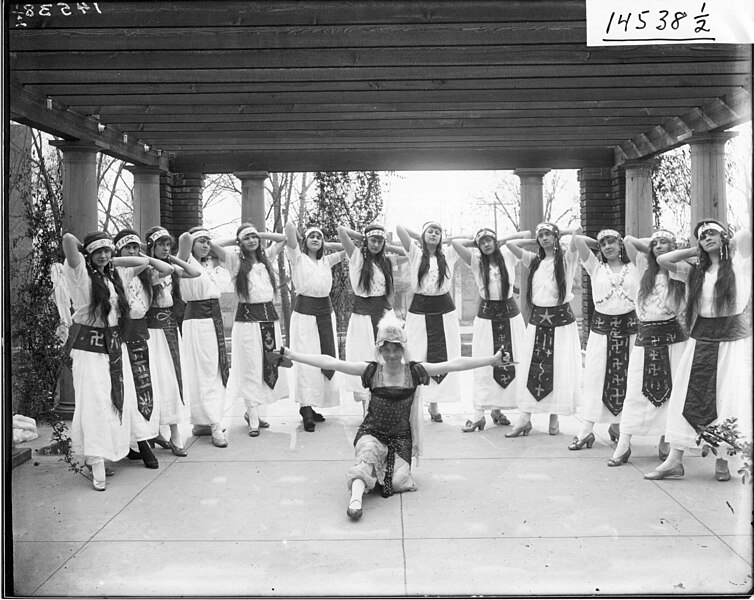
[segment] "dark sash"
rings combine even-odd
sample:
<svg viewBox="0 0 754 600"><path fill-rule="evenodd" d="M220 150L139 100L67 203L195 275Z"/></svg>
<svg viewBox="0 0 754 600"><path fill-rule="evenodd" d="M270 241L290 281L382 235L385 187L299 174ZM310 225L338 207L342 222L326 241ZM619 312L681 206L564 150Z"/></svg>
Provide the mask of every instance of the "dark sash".
<svg viewBox="0 0 754 600"><path fill-rule="evenodd" d="M554 329L575 322L575 317L568 302L561 305L549 307L543 307L532 305L529 324L536 326L534 345L527 380L527 389L538 402L553 391L554 369Z"/></svg>
<svg viewBox="0 0 754 600"><path fill-rule="evenodd" d="M426 362L433 363L443 362L447 360L447 349L443 319L443 315L456 309L449 292L438 296L429 296L415 293L408 311L412 313L424 315L427 335L427 355ZM447 373L431 376L439 384L445 379Z"/></svg>
<svg viewBox="0 0 754 600"><path fill-rule="evenodd" d="M149 354L147 341L143 339L139 339L134 341L125 341L131 367L135 387L138 411L141 413L145 420L149 421L153 411L153 393L149 363ZM147 322L143 319L145 328Z"/></svg>
<svg viewBox="0 0 754 600"><path fill-rule="evenodd" d="M68 335L75 336L71 347L83 351L107 354L109 359L109 366L111 385L111 401L117 412L122 423L122 417L124 390L121 339L120 333L117 327L92 327L75 322Z"/></svg>
<svg viewBox="0 0 754 600"><path fill-rule="evenodd" d="M146 318L132 319L129 317L125 317L122 321L122 341L127 342L132 342L149 339L148 326Z"/></svg>
<svg viewBox="0 0 754 600"><path fill-rule="evenodd" d="M352 310L353 314L366 315L370 315L375 341L377 336L377 330L380 319L384 316L385 312L389 311L392 307L386 296L380 296L364 297L356 295L354 299L353 309Z"/></svg>
<svg viewBox="0 0 754 600"><path fill-rule="evenodd" d="M626 394L628 362L630 351L630 336L638 331L638 321L635 311L619 315L608 315L595 311L592 320L591 331L597 334L607 336L606 351L606 368L603 386L602 401L606 408L614 415L618 415L622 410Z"/></svg>
<svg viewBox="0 0 754 600"><path fill-rule="evenodd" d="M716 400L717 367L719 346L719 342L734 341L752 336L751 317L749 311L732 316L712 318L697 317L690 336L696 340L689 381L682 415L696 431L700 431L717 419Z"/></svg>
<svg viewBox="0 0 754 600"><path fill-rule="evenodd" d="M212 319L215 330L218 349L218 365L220 370L223 386L227 386L229 371L229 363L225 343L224 330L219 300L215 298L187 302L184 320L197 319Z"/></svg>
<svg viewBox="0 0 754 600"><path fill-rule="evenodd" d="M669 345L679 342L685 341L687 337L681 324L676 317L668 320L647 322L639 321L637 338L635 342L636 346L645 347L644 355L642 393L654 406L660 407L669 399L672 389L672 379L669 352Z"/></svg>
<svg viewBox="0 0 754 600"><path fill-rule="evenodd" d="M327 355L335 357L335 344L332 329L331 315L333 310L329 296L321 298L298 295L294 301L294 311L306 315L315 316L319 336L320 348L321 354ZM330 381L334 374L334 370L321 369L324 376Z"/></svg>
<svg viewBox="0 0 754 600"><path fill-rule="evenodd" d="M147 325L149 329L158 329L162 330L167 342L173 364L182 404L184 404L182 390L182 377L180 359L180 345L178 337L178 324L174 312L171 307L162 308L152 306L148 311L146 315Z"/></svg>
<svg viewBox="0 0 754 600"><path fill-rule="evenodd" d="M483 319L491 320L493 339L493 350L501 349L513 359L510 319L520 313L519 307L513 298L497 301L481 299L478 310L477 317ZM493 367L493 378L501 387L506 388L516 378L515 366L511 364L503 367Z"/></svg>
<svg viewBox="0 0 754 600"><path fill-rule="evenodd" d="M279 376L278 367L265 359L266 353L276 350L276 340L274 322L278 320L278 315L272 302L264 303L239 303L237 308L235 322L255 322L259 324L262 342L261 357L263 368L263 379L270 389L274 389Z"/></svg>

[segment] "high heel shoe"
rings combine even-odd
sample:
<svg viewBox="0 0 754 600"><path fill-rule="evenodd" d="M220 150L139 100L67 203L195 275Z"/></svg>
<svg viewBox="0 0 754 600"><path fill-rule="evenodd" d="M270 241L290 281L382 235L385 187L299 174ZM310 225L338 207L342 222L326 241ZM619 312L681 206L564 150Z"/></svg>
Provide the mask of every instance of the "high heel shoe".
<svg viewBox="0 0 754 600"><path fill-rule="evenodd" d="M560 430L559 429L559 422L556 422L555 426L548 426L548 431L549 435L553 436L558 434Z"/></svg>
<svg viewBox="0 0 754 600"><path fill-rule="evenodd" d="M186 448L176 446L170 441L168 441L169 447L172 452L175 456L182 457L186 457L188 452L184 449Z"/></svg>
<svg viewBox="0 0 754 600"><path fill-rule="evenodd" d="M651 480L677 479L683 477L685 473L683 465L679 463L671 468L666 470L659 471L661 470L656 469L644 475L644 479Z"/></svg>
<svg viewBox="0 0 754 600"><path fill-rule="evenodd" d="M617 443L619 439L620 435L620 426L617 424L610 424L608 431L611 441Z"/></svg>
<svg viewBox="0 0 754 600"><path fill-rule="evenodd" d="M444 421L440 412L434 413L432 413L430 408L429 412L429 416L430 414L431 421L440 423Z"/></svg>
<svg viewBox="0 0 754 600"><path fill-rule="evenodd" d="M731 478L727 461L723 459L717 458L715 466L715 476L716 480L721 482L725 481L729 481Z"/></svg>
<svg viewBox="0 0 754 600"><path fill-rule="evenodd" d="M608 467L616 467L621 465L627 463L630 457L631 453L631 448L629 447L627 451L622 455L616 458L610 458L607 462Z"/></svg>
<svg viewBox="0 0 754 600"><path fill-rule="evenodd" d="M595 441L595 436L593 432L590 432L583 440L579 440L578 436L574 436L572 443L568 447L569 450L575 451L580 450L585 446L590 449L591 449Z"/></svg>
<svg viewBox="0 0 754 600"><path fill-rule="evenodd" d="M467 420L465 426L461 428L463 432L474 432L477 428L479 431L483 431L486 425L486 420L483 415L478 421L472 423L470 420Z"/></svg>
<svg viewBox="0 0 754 600"><path fill-rule="evenodd" d="M129 448L129 453L128 451L127 458L130 460L140 460L142 459L142 455L138 452L133 450L134 449Z"/></svg>
<svg viewBox="0 0 754 600"><path fill-rule="evenodd" d="M170 449L170 444L169 440L164 439L162 436L158 436L149 440L148 439L149 446L154 449L155 445L159 445L162 449Z"/></svg>
<svg viewBox="0 0 754 600"><path fill-rule="evenodd" d="M668 458L670 449L669 443L665 442L663 435L658 445L658 455L660 460L664 461Z"/></svg>
<svg viewBox="0 0 754 600"><path fill-rule="evenodd" d="M159 464L157 459L154 455L147 441L138 441L137 444L139 448L140 454L145 467L151 469L155 469L159 468Z"/></svg>
<svg viewBox="0 0 754 600"><path fill-rule="evenodd" d="M532 428L531 421L528 421L524 426L519 428L515 428L509 432L505 434L505 438L514 438L520 436L518 435L528 436Z"/></svg>
<svg viewBox="0 0 754 600"><path fill-rule="evenodd" d="M347 516L353 520L359 520L363 513L362 508L362 504L361 500L352 500L349 504L347 510ZM355 506L358 505L358 508Z"/></svg>
<svg viewBox="0 0 754 600"><path fill-rule="evenodd" d="M504 415L500 409L491 409L491 417L493 421L496 425L510 425L510 420Z"/></svg>

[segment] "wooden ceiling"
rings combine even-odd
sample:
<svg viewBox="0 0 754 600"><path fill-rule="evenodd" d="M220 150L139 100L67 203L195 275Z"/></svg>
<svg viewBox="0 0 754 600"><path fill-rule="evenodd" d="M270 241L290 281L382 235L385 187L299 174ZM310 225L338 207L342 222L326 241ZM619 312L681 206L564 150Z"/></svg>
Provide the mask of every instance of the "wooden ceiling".
<svg viewBox="0 0 754 600"><path fill-rule="evenodd" d="M700 44L587 48L584 1L448 2L110 2L37 5L13 5L9 10L10 118L67 138L93 141L106 152L138 164L153 164L178 172L455 169L574 168L611 165L651 155L683 143L692 133L725 129L750 120L752 46Z"/></svg>

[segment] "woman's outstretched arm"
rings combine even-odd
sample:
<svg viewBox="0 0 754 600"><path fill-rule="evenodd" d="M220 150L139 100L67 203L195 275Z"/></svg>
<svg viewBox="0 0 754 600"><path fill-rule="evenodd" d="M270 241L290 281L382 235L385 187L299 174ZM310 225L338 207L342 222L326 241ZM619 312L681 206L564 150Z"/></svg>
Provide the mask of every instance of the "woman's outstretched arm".
<svg viewBox="0 0 754 600"><path fill-rule="evenodd" d="M351 362L340 360L328 355L316 354L308 354L295 351L283 346L280 350L281 355L293 361L298 362L322 369L339 371L351 375L361 376L369 364L366 362Z"/></svg>
<svg viewBox="0 0 754 600"><path fill-rule="evenodd" d="M457 371L463 371L486 366L503 366L509 363L503 361L502 350L498 350L494 355L486 357L460 357L438 363L434 363L422 362L421 364L430 376Z"/></svg>

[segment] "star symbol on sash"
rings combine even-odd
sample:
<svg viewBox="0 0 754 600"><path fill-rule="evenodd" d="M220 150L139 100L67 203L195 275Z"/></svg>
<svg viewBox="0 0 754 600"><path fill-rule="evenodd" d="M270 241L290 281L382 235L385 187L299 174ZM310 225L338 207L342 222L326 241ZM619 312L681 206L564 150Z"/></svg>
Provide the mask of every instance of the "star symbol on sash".
<svg viewBox="0 0 754 600"><path fill-rule="evenodd" d="M548 310L546 309L542 315L541 314L540 324L543 324L546 320L551 326L553 325L552 320L552 319L555 315L554 314L550 314Z"/></svg>

